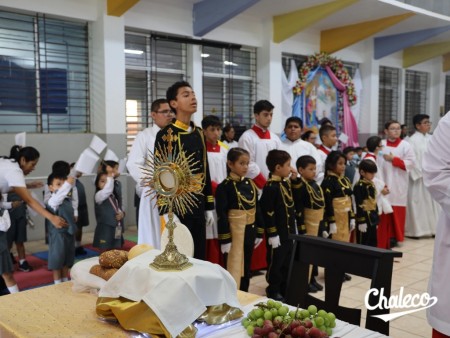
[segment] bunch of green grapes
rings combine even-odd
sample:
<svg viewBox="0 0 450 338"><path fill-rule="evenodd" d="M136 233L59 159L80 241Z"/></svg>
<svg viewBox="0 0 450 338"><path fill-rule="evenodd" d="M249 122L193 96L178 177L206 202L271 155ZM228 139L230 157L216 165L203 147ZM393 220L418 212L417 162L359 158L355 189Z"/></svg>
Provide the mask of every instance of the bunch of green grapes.
<svg viewBox="0 0 450 338"><path fill-rule="evenodd" d="M327 338L332 335L332 330L336 325L336 318L333 313L322 310L318 310L315 305L311 305L306 309L289 310L287 306L279 302L270 299L265 303L259 303L248 313L247 317L243 318L241 323L247 329L247 334L253 338L263 338L294 337Z"/></svg>

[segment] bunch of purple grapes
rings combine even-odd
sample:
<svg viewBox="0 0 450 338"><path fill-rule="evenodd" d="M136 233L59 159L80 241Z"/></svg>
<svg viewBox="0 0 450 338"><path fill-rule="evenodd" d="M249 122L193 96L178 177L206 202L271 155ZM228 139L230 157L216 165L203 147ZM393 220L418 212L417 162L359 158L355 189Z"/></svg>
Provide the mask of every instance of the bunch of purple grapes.
<svg viewBox="0 0 450 338"><path fill-rule="evenodd" d="M333 313L322 310L318 310L315 305L311 305L306 309L289 310L287 306L270 299L265 303L258 303L254 309L249 312L247 317L243 318L241 323L247 329L247 334L253 338L289 338L293 337L306 338L327 338L332 335L332 330L336 325L336 318Z"/></svg>

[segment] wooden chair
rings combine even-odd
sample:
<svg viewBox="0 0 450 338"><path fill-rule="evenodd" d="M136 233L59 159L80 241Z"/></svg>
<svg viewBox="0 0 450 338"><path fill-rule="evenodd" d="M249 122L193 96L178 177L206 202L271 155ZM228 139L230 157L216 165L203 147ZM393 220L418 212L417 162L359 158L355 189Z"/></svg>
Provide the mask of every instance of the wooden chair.
<svg viewBox="0 0 450 338"><path fill-rule="evenodd" d="M360 327L361 310L339 306L339 301L344 274L347 273L371 279L371 288L375 288L379 291L384 288L383 296L390 298L393 263L395 257L402 257L402 253L390 250L381 249L352 243L346 243L317 237L302 235L290 235L294 242L294 246L288 275L286 295L286 303L304 308L312 304L329 312L333 312L340 319ZM308 277L310 264L325 267L325 302L308 294ZM389 309L378 309L367 310L366 323L366 328L389 336L389 323L371 316L389 313ZM369 305L374 306L379 303L380 292L377 296L371 295L369 299Z"/></svg>

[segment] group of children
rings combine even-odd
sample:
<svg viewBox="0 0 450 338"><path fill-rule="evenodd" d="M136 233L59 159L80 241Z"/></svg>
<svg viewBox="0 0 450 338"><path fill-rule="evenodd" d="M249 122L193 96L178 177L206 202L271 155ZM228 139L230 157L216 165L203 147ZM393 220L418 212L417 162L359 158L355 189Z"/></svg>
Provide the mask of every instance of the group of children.
<svg viewBox="0 0 450 338"><path fill-rule="evenodd" d="M352 182L345 174L348 160L345 153L332 149L337 140L335 127L325 126L319 134L323 143L322 147L329 150L323 157L324 163L323 176L319 175L317 159L309 155L301 156L293 161L297 168L292 167L290 154L283 150L274 149L267 152L266 163L270 175L262 190L258 190L254 180L247 178L250 162L250 155L248 151L235 145L231 147L219 141L217 131L221 125L221 121L215 117L208 116L203 119L202 125L205 137L211 171L211 178L215 193L215 207L217 214L218 237L222 253L226 258L226 268L232 274L240 290L248 290L250 275L250 266L254 250L262 243L264 233L266 237L267 253L266 257L268 266L266 278L268 285L266 292L269 297L280 300L284 299L288 266L293 244L289 238L289 234L304 234L323 237L346 242L351 240L364 245L377 246L377 228L379 221L377 199L377 189L374 179L378 170L376 162L368 158L358 161ZM311 275L310 292L323 288ZM375 148L370 150L377 152L382 138L376 137L367 142L372 146L376 142ZM227 172L220 171L226 155ZM317 176L321 177L322 183L316 181ZM351 277L346 275L345 281Z"/></svg>
<svg viewBox="0 0 450 338"><path fill-rule="evenodd" d="M70 164L64 161L56 161L52 166L52 173L48 176L43 195L46 209L53 214L61 217L67 222L65 227L56 227L50 221L46 220L45 225L46 242L49 248L48 253L48 269L53 271L53 280L56 285L69 279L69 270L74 264L75 256L87 254L81 245L82 228L89 225L88 207L84 185L79 179L82 174L74 170L75 163ZM122 247L124 241L123 237L124 227L123 219L125 215L122 205L122 198L121 183L117 179L120 175L118 168L119 164L114 161L103 161L95 180L95 214L97 222L94 237L93 246L103 251ZM8 249L11 250L13 242L16 243L19 259L19 270L29 272L32 268L25 259L25 253L24 244L27 240L27 228L26 204L11 193L7 197L8 203L2 203L0 213L2 217L5 209L9 209L10 225L6 232L0 231L0 236L5 236L9 240L0 242L8 243ZM8 259L12 265L2 261L2 264L11 268L5 270L12 270L12 266L15 262L15 258L12 253ZM14 277L12 273L1 274L7 283ZM10 154L14 155L14 146Z"/></svg>

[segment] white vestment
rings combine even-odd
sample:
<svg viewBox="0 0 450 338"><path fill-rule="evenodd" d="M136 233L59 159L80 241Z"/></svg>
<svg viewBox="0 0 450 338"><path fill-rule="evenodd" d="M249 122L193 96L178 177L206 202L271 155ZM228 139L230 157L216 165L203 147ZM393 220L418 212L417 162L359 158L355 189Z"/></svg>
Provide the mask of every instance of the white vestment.
<svg viewBox="0 0 450 338"><path fill-rule="evenodd" d="M240 147L247 150L250 154L250 162L247 177L253 179L261 173L267 181L269 175L269 171L266 164L266 158L269 151L275 149L280 149L281 141L278 136L274 132L270 132L270 139L261 139L256 133L253 129L247 129L241 136L238 143Z"/></svg>
<svg viewBox="0 0 450 338"><path fill-rule="evenodd" d="M383 213L386 214L392 213L393 211L392 207L387 198L387 195L383 195L381 192L385 187L386 185L383 179L380 171L378 167L377 159L373 153L368 153L362 158L365 160L369 160L373 162L377 165L377 172L374 177L373 182L375 186L376 190L376 197L378 209L379 214ZM360 176L359 171L357 173L358 179L359 181Z"/></svg>
<svg viewBox="0 0 450 338"><path fill-rule="evenodd" d="M309 142L307 142L301 139L294 141L288 140L290 139L286 139L282 141L280 150L284 150L290 154L291 158L291 166L297 170L296 162L299 157L306 155L312 156L316 161L316 181L320 180L321 182L323 179L323 167L322 158L318 151L316 147Z"/></svg>
<svg viewBox="0 0 450 338"><path fill-rule="evenodd" d="M209 145L207 146L208 152L207 152L209 171L210 169L211 182L217 186L219 184L227 177L227 172L226 165L228 149L224 143L220 142L214 147L218 147L219 151L209 151ZM214 223L212 227L206 226L206 239L213 239L218 238L217 213L213 209Z"/></svg>
<svg viewBox="0 0 450 338"><path fill-rule="evenodd" d="M416 164L409 174L409 186L405 236L419 237L435 234L435 228L440 211L440 207L438 203L432 199L429 192L424 185L423 181L422 168L423 155L427 149L431 134L423 134L419 132L415 132L408 140L412 147L416 157Z"/></svg>
<svg viewBox="0 0 450 338"><path fill-rule="evenodd" d="M436 228L431 276L429 280L428 291L432 297L437 297L438 301L437 304L427 309L427 315L428 323L436 330L446 335L450 335L450 318L449 314L450 302L449 282L450 278L450 161L450 113L443 116L429 141L427 151L423 154L422 170L423 180L431 195L441 206L441 211Z"/></svg>
<svg viewBox="0 0 450 338"><path fill-rule="evenodd" d="M394 156L400 158L405 163L406 171L393 165L393 162L387 161L381 156L377 156L378 164L378 169L380 170L382 178L386 184L390 192L386 197L392 206L402 206L406 207L407 203L408 183L408 172L415 166L415 157L414 152L410 144L402 139L397 146L388 146L386 140L382 140L383 148L382 150L384 154L388 154L392 153Z"/></svg>
<svg viewBox="0 0 450 338"><path fill-rule="evenodd" d="M136 192L141 198L139 209L138 240L138 244L147 244L152 245L155 249L160 249L161 225L158 209L156 205L156 199L153 194L149 194L153 191L148 187L141 187L141 180L143 177L142 166L143 168L149 151L153 152L155 143L156 135L160 129L156 124L138 133L128 156L127 167L130 174L136 183Z"/></svg>

